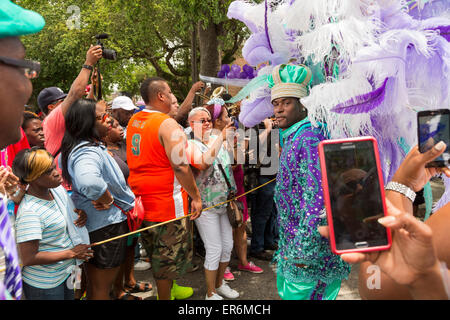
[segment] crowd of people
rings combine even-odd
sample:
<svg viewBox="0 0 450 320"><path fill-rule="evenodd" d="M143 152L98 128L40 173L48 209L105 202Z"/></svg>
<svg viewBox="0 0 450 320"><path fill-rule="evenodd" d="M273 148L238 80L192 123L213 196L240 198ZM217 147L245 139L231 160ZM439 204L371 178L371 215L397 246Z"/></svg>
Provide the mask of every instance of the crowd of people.
<svg viewBox="0 0 450 320"><path fill-rule="evenodd" d="M123 95L109 101L97 100L92 89L86 94L86 86L96 84L95 64L102 58L102 47L93 44L87 51L85 62L67 94L57 87L42 89L37 98L40 114L23 110L33 92L30 79L37 78L40 65L27 60L19 36L41 31L44 22L41 16L5 0L0 6L0 146L1 152L0 189L3 199L0 215L0 241L5 268L0 283L0 299L54 300L80 299L86 291L87 300L140 299L130 293L152 290L152 284L136 281L134 274L135 253L141 242L150 260L158 300L186 299L193 295L193 288L178 285L175 281L193 269L194 243L200 243L204 253L205 300L237 299L241 294L228 284L235 278L229 265L234 249L240 270L258 274L264 271L248 258L276 262L278 293L282 299L336 299L343 279L348 277L351 263L362 263L359 279L361 296L368 299L449 298L448 268L445 263L450 263L446 231L450 209L445 206L424 223L414 218L412 202L400 191L386 191L389 215L378 222L395 231L391 250L368 254L359 253L339 255L332 253L329 245L317 144L329 138L325 124L312 125L308 118L308 111L299 100L307 95L311 72L306 66L289 65L275 69L268 79L275 119L266 119L261 125L260 144L270 141L273 134L280 136L269 157L278 163L278 172L265 176L261 165L240 164L236 159L240 149L250 154L248 144L241 145L235 134L237 121L231 115L226 91L200 100L195 93L208 94L210 88L200 81L194 84L180 106L168 82L163 78L149 77L139 85L144 107L139 109L131 98ZM407 156L392 180L416 193L436 174L450 175L450 169L426 168L426 164L445 151L445 144L440 143L423 155L415 148ZM231 194L238 196L262 184L267 184L250 195L241 197L243 219L239 225L233 225L228 213L229 207L226 202ZM130 231L129 219L138 198L143 204L143 219L140 233L122 237ZM371 263L382 269L381 290L371 290L365 285ZM251 245L247 249L248 223L251 227Z"/></svg>

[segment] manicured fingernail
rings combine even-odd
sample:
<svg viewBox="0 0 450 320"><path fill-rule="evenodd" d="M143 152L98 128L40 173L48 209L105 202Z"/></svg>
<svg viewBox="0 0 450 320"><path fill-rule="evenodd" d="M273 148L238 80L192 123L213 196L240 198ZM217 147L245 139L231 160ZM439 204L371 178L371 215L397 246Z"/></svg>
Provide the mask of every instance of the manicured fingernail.
<svg viewBox="0 0 450 320"><path fill-rule="evenodd" d="M385 225L389 225L395 222L396 220L397 219L393 216L388 216L380 218L379 217L378 221L380 224Z"/></svg>
<svg viewBox="0 0 450 320"><path fill-rule="evenodd" d="M446 144L442 141L441 141L435 145L434 148L439 151L442 151L445 147L446 149Z"/></svg>

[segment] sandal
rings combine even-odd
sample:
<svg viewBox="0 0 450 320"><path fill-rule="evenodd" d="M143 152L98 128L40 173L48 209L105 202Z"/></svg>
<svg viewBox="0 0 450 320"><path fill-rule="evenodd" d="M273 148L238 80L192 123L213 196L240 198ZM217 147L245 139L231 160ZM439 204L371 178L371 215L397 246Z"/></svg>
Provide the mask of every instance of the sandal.
<svg viewBox="0 0 450 320"><path fill-rule="evenodd" d="M147 292L151 290L152 290L152 284L144 282L138 282L133 286L131 286L126 284L125 283L124 288L130 293ZM142 290L142 285L144 285L144 287Z"/></svg>
<svg viewBox="0 0 450 320"><path fill-rule="evenodd" d="M116 300L135 300L140 301L138 300L143 300L143 298L142 297L138 297L130 294L129 292L125 292L121 297L117 297Z"/></svg>

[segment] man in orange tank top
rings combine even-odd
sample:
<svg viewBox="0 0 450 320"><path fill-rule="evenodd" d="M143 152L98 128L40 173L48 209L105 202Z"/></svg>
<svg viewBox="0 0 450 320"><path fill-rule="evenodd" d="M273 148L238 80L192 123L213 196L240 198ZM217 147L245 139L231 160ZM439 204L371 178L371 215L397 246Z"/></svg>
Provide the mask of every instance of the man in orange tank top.
<svg viewBox="0 0 450 320"><path fill-rule="evenodd" d="M191 199L191 220L199 218L202 208L201 198L185 154L186 138L178 123L167 114L171 111L172 93L167 82L161 78L155 77L144 80L141 86L141 95L147 106L144 110L135 114L130 120L127 131L127 160L130 171L129 184L136 196L141 196L145 211L143 227L149 226L184 216L188 213L188 195ZM191 243L189 238L190 234L184 226L181 219L164 225L144 231L141 235L145 247L151 259L152 270L157 286L159 299L173 299L172 285L176 286L174 280L185 273L189 269L192 259L192 250Z"/></svg>

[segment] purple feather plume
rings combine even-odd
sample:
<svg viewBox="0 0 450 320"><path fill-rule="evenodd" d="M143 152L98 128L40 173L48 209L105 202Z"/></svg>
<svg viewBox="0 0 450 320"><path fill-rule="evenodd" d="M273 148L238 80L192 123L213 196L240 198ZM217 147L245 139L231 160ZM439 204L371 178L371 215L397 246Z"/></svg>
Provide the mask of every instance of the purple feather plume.
<svg viewBox="0 0 450 320"><path fill-rule="evenodd" d="M252 33L257 33L259 29L257 25L252 21L251 20L246 18L245 14L247 11L252 9L252 5L248 3L241 1L232 1L228 9L227 16L227 17L231 19L233 18L239 20L245 24L249 29Z"/></svg>
<svg viewBox="0 0 450 320"><path fill-rule="evenodd" d="M350 114L367 113L381 105L384 100L385 96L386 85L389 78L386 78L382 86L368 93L358 96L339 104L331 109L332 112L343 114Z"/></svg>
<svg viewBox="0 0 450 320"><path fill-rule="evenodd" d="M273 54L274 53L273 49L271 45L270 37L268 27L268 4L267 0L265 0L265 33L267 38L267 42L271 53Z"/></svg>
<svg viewBox="0 0 450 320"><path fill-rule="evenodd" d="M440 35L446 39L448 41L450 41L450 26L448 25L444 25L446 26L440 26L433 28L427 29L430 30L434 30L439 31Z"/></svg>

